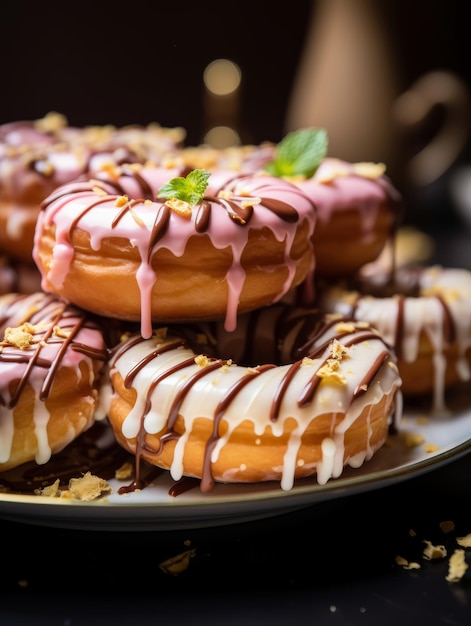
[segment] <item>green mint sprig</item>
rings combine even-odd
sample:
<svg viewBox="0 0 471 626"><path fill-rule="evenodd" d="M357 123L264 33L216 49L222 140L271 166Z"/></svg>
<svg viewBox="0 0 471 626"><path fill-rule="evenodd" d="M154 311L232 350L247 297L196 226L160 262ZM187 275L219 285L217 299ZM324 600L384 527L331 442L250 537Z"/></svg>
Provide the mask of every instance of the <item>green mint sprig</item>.
<svg viewBox="0 0 471 626"><path fill-rule="evenodd" d="M274 160L266 164L264 168L268 173L276 177L285 177L304 176L308 178L312 177L318 168L327 153L328 147L328 138L327 133L324 129L318 128L305 128L287 134L277 146Z"/></svg>
<svg viewBox="0 0 471 626"><path fill-rule="evenodd" d="M210 175L210 172L203 169L194 169L185 177L177 177L172 179L161 187L156 198L172 199L171 198L186 202L192 206L197 204L203 199Z"/></svg>

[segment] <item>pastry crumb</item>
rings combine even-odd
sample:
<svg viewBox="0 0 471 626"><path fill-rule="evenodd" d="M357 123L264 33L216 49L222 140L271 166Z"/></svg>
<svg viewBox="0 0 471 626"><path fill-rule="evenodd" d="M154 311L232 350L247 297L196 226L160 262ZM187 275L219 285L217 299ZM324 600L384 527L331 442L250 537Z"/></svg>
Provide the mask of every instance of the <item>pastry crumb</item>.
<svg viewBox="0 0 471 626"><path fill-rule="evenodd" d="M402 436L404 443L406 447L411 448L417 447L423 444L425 440L421 434L417 433L406 432Z"/></svg>
<svg viewBox="0 0 471 626"><path fill-rule="evenodd" d="M160 570L167 574L170 574L175 576L183 572L188 569L190 563L190 559L194 557L196 553L196 549L190 549L183 552L160 563L159 566Z"/></svg>
<svg viewBox="0 0 471 626"><path fill-rule="evenodd" d="M445 520L447 521L440 522L439 526L443 533L447 534L451 532L455 529L455 525L453 521L449 520Z"/></svg>
<svg viewBox="0 0 471 626"><path fill-rule="evenodd" d="M53 484L35 490L35 494L48 497L59 497L61 489L60 488L60 480L56 479Z"/></svg>
<svg viewBox="0 0 471 626"><path fill-rule="evenodd" d="M450 558L449 562L449 566L448 573L446 577L447 582L451 582L453 583L458 582L461 580L469 566L466 562L465 557L465 553L463 549L456 549Z"/></svg>
<svg viewBox="0 0 471 626"><path fill-rule="evenodd" d="M63 492L62 497L68 497L84 501L91 501L96 499L107 493L110 493L112 490L111 486L107 484L106 480L94 475L90 472L88 472L82 476L83 477L70 479L67 491Z"/></svg>
<svg viewBox="0 0 471 626"><path fill-rule="evenodd" d="M65 499L74 499L84 501L93 501L106 494L111 493L112 489L106 480L94 475L90 471L78 478L71 478L66 489L61 489L59 479L56 479L52 484L35 490L36 495L44 496L53 498L58 497Z"/></svg>
<svg viewBox="0 0 471 626"><path fill-rule="evenodd" d="M133 465L130 461L123 463L124 464L115 471L115 478L118 480L125 480L130 479L133 473Z"/></svg>
<svg viewBox="0 0 471 626"><path fill-rule="evenodd" d="M421 567L419 563L415 562L410 562L402 556L399 555L395 557L395 561L397 565L401 566L405 569L407 570L420 569Z"/></svg>
<svg viewBox="0 0 471 626"><path fill-rule="evenodd" d="M443 558L447 556L447 551L444 545L435 545L427 540L422 541L426 544L426 546L423 552L423 558L427 560L431 560Z"/></svg>
<svg viewBox="0 0 471 626"><path fill-rule="evenodd" d="M458 544L459 545L464 548L468 548L471 547L471 533L467 535L462 537L458 537L456 540Z"/></svg>

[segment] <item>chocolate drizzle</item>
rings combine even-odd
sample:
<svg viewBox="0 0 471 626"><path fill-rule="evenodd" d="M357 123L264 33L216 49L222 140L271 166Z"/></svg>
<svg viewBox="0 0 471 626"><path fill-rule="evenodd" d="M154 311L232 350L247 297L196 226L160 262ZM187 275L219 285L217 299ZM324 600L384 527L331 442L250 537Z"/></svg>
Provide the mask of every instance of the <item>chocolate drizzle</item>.
<svg viewBox="0 0 471 626"><path fill-rule="evenodd" d="M30 346L21 348L6 341L1 342L0 363L13 363L24 364L23 372L20 378L15 381L15 386L9 400L1 394L0 404L11 410L16 406L25 387L29 382L34 371L43 370L44 375L39 392L39 400L43 402L48 398L52 384L62 363L67 350L79 352L93 360L105 362L108 357L106 348L101 349L86 345L76 339L82 328L93 329L102 332L94 319L75 307L71 306L51 295L42 294L20 295L9 302L4 303L0 324L1 328L21 326L26 323L30 324L29 330L33 332L33 338ZM48 348L54 349L48 352L52 357L44 357Z"/></svg>
<svg viewBox="0 0 471 626"><path fill-rule="evenodd" d="M296 223L300 217L294 206L275 198L263 197L264 184L260 185L248 195L239 196L234 185L244 179L243 175L231 181L226 188L221 188L218 193L209 195L194 207L194 228L197 233L206 233L211 225L211 213L221 207L233 223L243 227L249 224L254 214L255 206L259 204L273 213L280 219L288 223ZM100 193L99 199L93 200L77 215L70 228L71 233L78 225L82 217L96 207L106 205L114 201L120 196L126 196L126 189L119 179L113 179L105 172L93 173L93 178L82 178L73 183L63 185L40 204L42 211L61 198L89 193ZM151 200L158 206L149 241L149 259L153 248L166 233L173 211L165 201L158 198L155 191L143 176L139 173L139 169L124 166L119 169L120 175L123 179L130 178L137 184L140 196L125 203L117 215L112 219L111 227L115 228L123 217L135 207ZM233 193L232 197L226 198L227 192ZM182 173L186 172L188 168L182 168ZM255 199L254 203L249 202L250 198ZM294 187L293 192L298 193Z"/></svg>

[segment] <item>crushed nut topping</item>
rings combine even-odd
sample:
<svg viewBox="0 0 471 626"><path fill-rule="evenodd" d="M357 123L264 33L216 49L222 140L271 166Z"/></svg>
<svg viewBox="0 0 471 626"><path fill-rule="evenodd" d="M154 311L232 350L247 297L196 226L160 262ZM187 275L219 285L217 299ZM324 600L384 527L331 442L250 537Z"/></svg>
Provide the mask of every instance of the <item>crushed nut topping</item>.
<svg viewBox="0 0 471 626"><path fill-rule="evenodd" d="M230 359L229 359L221 366L220 370L223 372L227 372L232 364L232 360Z"/></svg>
<svg viewBox="0 0 471 626"><path fill-rule="evenodd" d="M334 339L331 344L331 354L333 359L340 361L349 354L349 349L344 346L336 339Z"/></svg>
<svg viewBox="0 0 471 626"><path fill-rule="evenodd" d="M334 359L329 359L328 362L317 371L317 376L326 380L337 383L341 384L345 384L346 379L344 374L337 371L338 366L338 362Z"/></svg>
<svg viewBox="0 0 471 626"><path fill-rule="evenodd" d="M23 350L29 349L34 342L35 327L27 322L17 327L9 327L5 329L3 345L11 345Z"/></svg>
<svg viewBox="0 0 471 626"><path fill-rule="evenodd" d="M35 121L35 125L38 131L47 133L59 131L67 126L68 122L67 118L63 115L59 113L52 111L47 114L41 119Z"/></svg>
<svg viewBox="0 0 471 626"><path fill-rule="evenodd" d="M253 206L255 206L261 203L261 198L256 197L252 197L252 198L244 200L241 201L241 207L244 209L249 208Z"/></svg>
<svg viewBox="0 0 471 626"><path fill-rule="evenodd" d="M67 339L70 335L70 331L64 329L57 325L53 328L54 335L60 338Z"/></svg>
<svg viewBox="0 0 471 626"><path fill-rule="evenodd" d="M337 334L348 333L352 333L354 332L356 328L356 324L353 322L339 322L339 323L335 325L335 331Z"/></svg>
<svg viewBox="0 0 471 626"><path fill-rule="evenodd" d="M115 206L119 208L127 205L129 201L129 200L128 196L124 195L117 197L115 204Z"/></svg>
<svg viewBox="0 0 471 626"><path fill-rule="evenodd" d="M170 198L165 201L165 204L171 208L174 212L181 216L186 218L190 218L192 214L192 209L191 205L187 202L176 198Z"/></svg>
<svg viewBox="0 0 471 626"><path fill-rule="evenodd" d="M194 360L197 365L201 367L205 367L209 365L211 361L210 360L206 355L201 354L196 356L195 356Z"/></svg>
<svg viewBox="0 0 471 626"><path fill-rule="evenodd" d="M382 176L386 171L386 166L384 163L364 162L360 162L352 164L352 169L355 174L369 179L376 179Z"/></svg>

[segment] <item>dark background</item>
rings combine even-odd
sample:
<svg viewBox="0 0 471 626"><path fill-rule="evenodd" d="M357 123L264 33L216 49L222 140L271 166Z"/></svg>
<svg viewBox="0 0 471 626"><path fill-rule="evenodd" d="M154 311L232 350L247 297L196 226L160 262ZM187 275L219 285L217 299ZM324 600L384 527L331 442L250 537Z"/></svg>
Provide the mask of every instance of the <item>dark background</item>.
<svg viewBox="0 0 471 626"><path fill-rule="evenodd" d="M198 144L203 137L204 122L202 73L207 64L217 58L228 58L239 64L243 75L240 116L244 142L280 141L283 135L287 102L311 15L318 3L314 0L299 0L279 5L270 1L239 0L235 3L209 1L175 2L146 2L134 0L121 6L116 2L83 0L77 3L52 0L45 2L2 0L0 7L0 49L2 84L0 99L0 122L40 118L52 109L64 113L72 125L149 123L154 120L164 126L184 126L189 144ZM470 84L469 23L466 17L467 3L460 0L377 0L388 24L397 54L403 90L427 69L441 68L456 71Z"/></svg>

